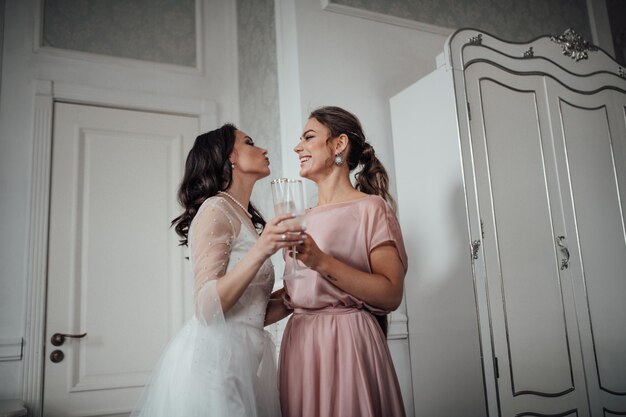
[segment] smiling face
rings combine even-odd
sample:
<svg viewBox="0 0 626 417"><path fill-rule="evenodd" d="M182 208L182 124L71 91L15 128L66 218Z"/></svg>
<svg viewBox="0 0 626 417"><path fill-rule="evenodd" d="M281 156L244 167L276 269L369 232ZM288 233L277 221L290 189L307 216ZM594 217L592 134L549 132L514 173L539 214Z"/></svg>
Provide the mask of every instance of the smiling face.
<svg viewBox="0 0 626 417"><path fill-rule="evenodd" d="M300 139L294 150L298 155L300 162L300 176L315 181L331 172L333 168L335 155L335 139L330 139L330 130L316 119L312 118L307 121Z"/></svg>
<svg viewBox="0 0 626 417"><path fill-rule="evenodd" d="M267 150L256 146L253 141L248 135L238 129L235 133L235 141L233 151L230 157L230 161L235 164L234 172L239 174L250 175L257 179L265 177L270 174L269 163L269 159L267 155Z"/></svg>

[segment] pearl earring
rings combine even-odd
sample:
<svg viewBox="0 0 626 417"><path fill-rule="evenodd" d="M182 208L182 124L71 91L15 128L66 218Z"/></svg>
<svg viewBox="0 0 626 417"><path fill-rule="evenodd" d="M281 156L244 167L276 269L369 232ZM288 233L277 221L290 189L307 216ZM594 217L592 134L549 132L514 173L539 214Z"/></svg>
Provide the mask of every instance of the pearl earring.
<svg viewBox="0 0 626 417"><path fill-rule="evenodd" d="M334 161L335 165L340 166L341 166L343 162L343 158L342 158L341 154L337 154Z"/></svg>

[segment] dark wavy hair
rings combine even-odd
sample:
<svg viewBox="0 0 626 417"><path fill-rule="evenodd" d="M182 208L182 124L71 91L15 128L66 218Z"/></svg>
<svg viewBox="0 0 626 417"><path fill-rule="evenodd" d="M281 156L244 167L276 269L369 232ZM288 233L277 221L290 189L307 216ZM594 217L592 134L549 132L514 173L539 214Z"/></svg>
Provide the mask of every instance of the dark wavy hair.
<svg viewBox="0 0 626 417"><path fill-rule="evenodd" d="M232 182L232 169L229 157L234 149L235 139L235 133L238 129L232 124L228 123L215 130L197 136L192 148L187 156L184 175L178 191L178 200L184 210L182 214L172 220L171 224L180 238L180 245L188 246L188 234L191 223L202 203L207 199L228 188ZM256 208L249 202L248 211L252 216L252 221L259 233L264 229L265 221Z"/></svg>
<svg viewBox="0 0 626 417"><path fill-rule="evenodd" d="M312 111L309 117L315 119L330 130L330 139L346 134L349 139L348 153L345 159L350 172L361 166L360 170L355 174L355 188L363 193L380 196L387 201L394 210L396 206L393 198L389 192L389 178L386 170L375 154L374 148L367 141L359 119L353 114L337 106L324 106ZM374 315L386 336L388 325L386 315Z"/></svg>

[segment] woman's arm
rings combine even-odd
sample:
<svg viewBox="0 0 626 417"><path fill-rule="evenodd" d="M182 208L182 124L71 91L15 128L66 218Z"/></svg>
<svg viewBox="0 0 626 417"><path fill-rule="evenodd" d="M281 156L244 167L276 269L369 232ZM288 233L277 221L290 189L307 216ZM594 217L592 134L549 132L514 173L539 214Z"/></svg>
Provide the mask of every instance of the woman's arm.
<svg viewBox="0 0 626 417"><path fill-rule="evenodd" d="M370 252L369 259L372 273L364 272L352 267L321 251L311 236L307 234L304 242L297 247L297 258L310 268L318 272L325 278L344 291L373 306L386 310L395 310L401 303L403 292L404 268L396 247L390 243L381 245L375 248Z"/></svg>
<svg viewBox="0 0 626 417"><path fill-rule="evenodd" d="M299 233L287 233L288 231L301 232L295 225L287 226L281 223L292 216L287 215L280 216L268 222L262 234L253 246L231 270L226 273L235 236L239 230L233 217L229 216L222 205L228 203L216 201L208 204L195 220L191 243L193 264L196 316L209 323L224 315L239 299L266 259L277 250L297 243L301 238Z"/></svg>
<svg viewBox="0 0 626 417"><path fill-rule="evenodd" d="M264 327L275 323L283 319L293 312L293 310L287 308L284 302L282 297L284 293L284 287L271 294L267 307L266 311Z"/></svg>
<svg viewBox="0 0 626 417"><path fill-rule="evenodd" d="M228 311L239 299L266 259L278 250L292 246L300 242L302 229L298 225L285 226L280 223L294 217L288 214L276 217L267 223L262 234L250 250L238 263L237 265L217 281L216 286L223 312Z"/></svg>

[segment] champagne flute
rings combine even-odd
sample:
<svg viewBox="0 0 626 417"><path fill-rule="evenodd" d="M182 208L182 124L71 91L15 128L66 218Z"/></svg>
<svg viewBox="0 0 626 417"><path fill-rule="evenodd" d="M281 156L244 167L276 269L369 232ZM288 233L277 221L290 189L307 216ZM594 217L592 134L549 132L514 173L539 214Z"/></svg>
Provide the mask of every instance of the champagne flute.
<svg viewBox="0 0 626 417"><path fill-rule="evenodd" d="M271 181L272 193L275 211L275 215L290 214L296 215L295 217L284 222L286 226L296 225L302 227L304 226L305 210L305 201L303 181L298 179L279 178ZM303 278L302 274L296 272L307 268L299 267L296 257L296 247L292 246L292 260L286 264L289 270L281 279L294 279Z"/></svg>

